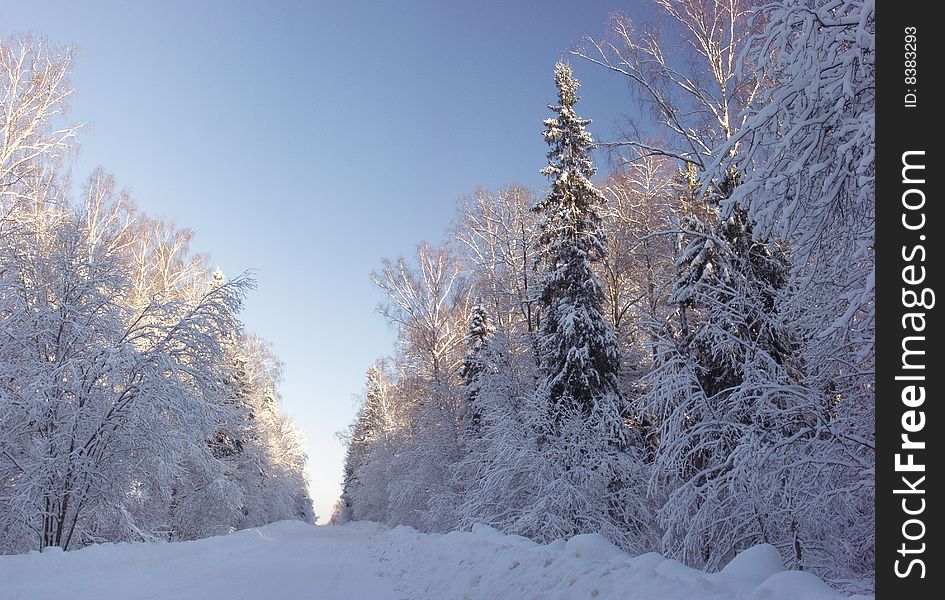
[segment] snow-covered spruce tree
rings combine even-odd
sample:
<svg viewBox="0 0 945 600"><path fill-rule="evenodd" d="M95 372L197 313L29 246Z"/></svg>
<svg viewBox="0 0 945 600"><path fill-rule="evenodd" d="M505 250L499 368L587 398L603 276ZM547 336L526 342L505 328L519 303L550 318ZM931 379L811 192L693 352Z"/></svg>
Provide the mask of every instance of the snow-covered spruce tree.
<svg viewBox="0 0 945 600"><path fill-rule="evenodd" d="M551 425L550 435L556 433L561 420L575 412L588 416L599 407L611 413L607 420L613 430L609 437L620 446L626 446L627 432L621 418L622 409L616 377L619 367L619 359L614 334L603 313L604 296L593 266L605 252L601 229L600 208L604 201L603 195L591 184L590 178L596 171L591 162L592 138L585 128L591 121L579 118L574 111L579 86L568 65L559 62L554 69L560 103L548 107L559 115L545 121L544 137L551 148L548 154L549 164L541 172L551 180L551 191L533 209L541 215L539 241L539 263L543 270L539 299L544 313L540 330L541 380L539 394L547 399Z"/></svg>
<svg viewBox="0 0 945 600"><path fill-rule="evenodd" d="M668 494L660 512L664 551L688 563L715 569L726 563L739 549L764 541L783 545L792 527L778 522L787 510L778 497L764 496L759 482L773 470L764 460L764 453L795 433L799 421L814 419L802 388L803 363L797 355L797 334L777 303L784 295L790 263L785 249L779 244L752 236L752 224L742 210L712 224L693 218L684 219L677 279L671 299L678 307L678 330L667 329L656 343L656 367L644 380L647 391L641 402L659 425L654 480ZM716 196L706 199L713 205L730 194L737 178L732 177L719 184Z"/></svg>
<svg viewBox="0 0 945 600"><path fill-rule="evenodd" d="M741 130L721 148L708 176L717 177L734 166L744 171L744 178L724 208L744 210L755 224L755 236L775 236L790 243L794 250L790 276L792 293L781 301L783 311L791 313L803 335L799 351L806 363L805 386L823 416L776 454L782 460L771 473L771 485L781 482L785 500L804 518L797 526L801 536L812 540L797 562L830 579L861 580L869 588L874 566L873 528L861 526L874 520L874 399L873 375L875 368L874 294L875 176L875 1L851 0L842 2L789 0L764 4L757 12L764 31L755 37L746 54L755 74L762 73L774 83L757 98Z"/></svg>
<svg viewBox="0 0 945 600"><path fill-rule="evenodd" d="M486 356L484 352L488 337L494 332L494 328L491 324L488 313L481 298L473 306L470 317L466 339L467 349L460 372L465 390L465 394L460 412L460 416L466 435L478 429L481 416L475 401L480 383L479 377L487 368Z"/></svg>
<svg viewBox="0 0 945 600"><path fill-rule="evenodd" d="M599 212L604 199L589 179L595 172L590 156L594 141L584 127L591 121L578 117L574 109L579 85L568 64L557 63L554 70L559 102L548 107L557 115L545 121L544 137L549 145L548 164L541 172L552 180L549 194L534 207L539 216L539 266L542 271L539 298L542 315L538 340L540 357L539 380L525 421L535 434L541 462L535 473L537 487L532 506L523 514L522 533L545 540L591 531L602 533L621 546L638 549L648 542L649 520L637 483L641 475L640 438L627 426L628 407L621 395L618 383L619 360L616 337L604 313L604 294L594 268L605 252Z"/></svg>

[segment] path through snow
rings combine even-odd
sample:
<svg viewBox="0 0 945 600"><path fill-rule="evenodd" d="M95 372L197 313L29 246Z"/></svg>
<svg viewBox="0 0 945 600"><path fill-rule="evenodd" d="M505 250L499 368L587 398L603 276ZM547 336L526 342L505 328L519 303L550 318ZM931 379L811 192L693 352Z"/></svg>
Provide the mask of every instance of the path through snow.
<svg viewBox="0 0 945 600"><path fill-rule="evenodd" d="M244 600L292 600L305 598L359 600L403 600L404 596L396 594L390 581L379 576L369 549L369 536L378 531L378 527L316 527L293 521L284 521L259 528L241 531L230 535L179 543L102 544L71 552L49 552L0 557L0 600Z"/></svg>

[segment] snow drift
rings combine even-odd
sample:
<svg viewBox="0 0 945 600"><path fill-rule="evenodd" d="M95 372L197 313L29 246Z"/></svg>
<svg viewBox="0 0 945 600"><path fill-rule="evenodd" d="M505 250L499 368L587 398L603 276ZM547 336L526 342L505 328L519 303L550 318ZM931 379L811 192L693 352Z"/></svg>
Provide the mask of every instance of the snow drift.
<svg viewBox="0 0 945 600"><path fill-rule="evenodd" d="M381 559L388 563L392 572L402 571L400 589L410 598L517 600L641 599L652 600L833 600L846 597L810 573L785 570L776 548L766 544L753 547L739 554L721 572L712 574L696 570L656 553L629 556L598 534L585 534L543 545L522 537L505 535L489 527L480 525L471 532L453 532L446 534L422 534L408 527L399 527L385 532L376 539Z"/></svg>

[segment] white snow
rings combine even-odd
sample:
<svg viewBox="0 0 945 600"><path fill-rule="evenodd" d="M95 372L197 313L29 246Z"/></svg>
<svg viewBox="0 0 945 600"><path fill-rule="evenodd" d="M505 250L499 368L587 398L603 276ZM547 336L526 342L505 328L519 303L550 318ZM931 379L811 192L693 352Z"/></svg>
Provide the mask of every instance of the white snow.
<svg viewBox="0 0 945 600"><path fill-rule="evenodd" d="M100 598L182 600L297 598L376 600L479 599L487 600L644 598L648 600L833 600L844 597L811 574L784 570L772 546L762 545L743 552L718 574L706 574L654 553L631 558L598 535L581 535L544 546L518 536L506 536L487 526L477 526L474 531L426 535L408 527L387 528L373 523L355 523L342 526L315 526L293 521L285 521L229 535L190 542L102 544L67 553L59 551L0 557L0 600L48 599L92 600Z"/></svg>
<svg viewBox="0 0 945 600"><path fill-rule="evenodd" d="M319 527L295 521L282 521L262 527L191 542L102 544L68 552L44 552L0 557L0 600L136 600L293 599L298 598L404 600L393 591L391 582L376 575L377 566L370 556L368 542L379 526Z"/></svg>

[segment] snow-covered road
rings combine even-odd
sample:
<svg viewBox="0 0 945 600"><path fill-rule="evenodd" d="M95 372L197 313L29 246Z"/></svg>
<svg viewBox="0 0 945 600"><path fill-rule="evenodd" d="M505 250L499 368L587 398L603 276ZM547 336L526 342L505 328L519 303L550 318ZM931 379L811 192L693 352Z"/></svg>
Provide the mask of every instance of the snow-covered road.
<svg viewBox="0 0 945 600"><path fill-rule="evenodd" d="M598 600L621 599L664 600L834 600L843 597L811 574L784 570L773 547L759 545L740 554L719 574L705 574L653 553L631 558L597 535L584 535L543 546L521 537L503 535L487 527L441 535L422 534L404 526L392 529L371 523L357 523L339 527L320 527L286 521L225 536L183 543L102 544L67 553L59 551L0 557L0 600L293 600L297 599L340 600L501 600Z"/></svg>
<svg viewBox="0 0 945 600"><path fill-rule="evenodd" d="M0 557L0 600L66 599L71 600L190 600L293 599L306 598L355 600L360 599L394 600L405 598L393 592L393 583L379 576L375 562L370 555L369 542L373 528L315 527L298 522L284 521L261 528L242 531L231 535L183 543L104 544L68 553L59 552Z"/></svg>

